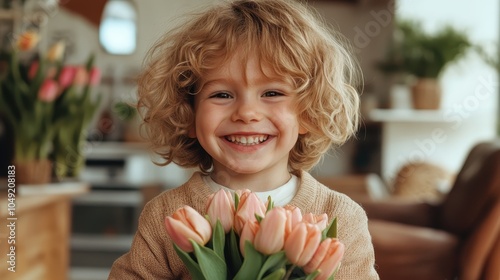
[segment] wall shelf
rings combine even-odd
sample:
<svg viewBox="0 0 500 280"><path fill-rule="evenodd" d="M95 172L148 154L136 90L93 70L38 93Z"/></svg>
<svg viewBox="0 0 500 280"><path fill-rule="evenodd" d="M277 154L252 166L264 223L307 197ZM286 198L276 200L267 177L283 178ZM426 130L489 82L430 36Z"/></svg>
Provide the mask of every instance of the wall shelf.
<svg viewBox="0 0 500 280"><path fill-rule="evenodd" d="M440 110L424 110L402 109L375 109L370 112L370 120L380 122L428 122L437 123L450 122L445 117L444 111Z"/></svg>

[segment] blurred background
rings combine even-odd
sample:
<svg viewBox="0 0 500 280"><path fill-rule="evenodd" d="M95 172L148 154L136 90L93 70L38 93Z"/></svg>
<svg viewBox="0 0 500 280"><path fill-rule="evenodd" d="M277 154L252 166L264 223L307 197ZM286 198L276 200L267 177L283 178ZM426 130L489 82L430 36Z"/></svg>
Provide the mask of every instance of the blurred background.
<svg viewBox="0 0 500 280"><path fill-rule="evenodd" d="M215 0L188 0L182 1L160 0L65 0L2 0L0 11L0 45L4 51L0 70L5 81L2 85L0 113L0 175L8 182L10 165L27 161L16 156L18 142L29 143L24 148L43 142L43 137L49 130L59 140L48 145L46 157L52 164L50 180L42 183L44 187L33 187L38 182L26 181L25 192L18 192L19 215L28 215L20 201L25 198L36 208L41 197L64 194L64 212L61 233L57 247L68 248L59 254L67 267L60 279L105 279L113 261L128 250L137 226L137 219L144 203L164 190L175 187L186 181L194 170L186 170L174 165L160 167L153 164L154 158L139 135L139 120L134 110L127 104L135 102L136 78L146 53L156 39L176 24L182 15L219 1ZM361 94L362 123L356 136L342 147L333 149L311 173L322 182L355 198L367 196L376 199L400 198L409 201L439 201L446 197L463 165L470 150L479 142L493 140L498 137L498 92L500 5L496 0L467 1L356 0L307 0L329 24L340 30L351 43L364 74L364 87ZM49 105L36 105L35 101L11 99L6 92L17 87L16 76L12 69L12 46L20 47L27 31L36 33L36 45L18 56L22 83L35 87L25 91L40 99L44 81L36 82L37 77L47 75L53 66L53 76L59 83L51 101L57 106L71 102L75 108L85 108L81 113L68 110L56 126L55 115L50 117L57 129L45 126L38 132L22 133L37 124L37 115L24 123L19 120L32 109L35 113L50 111ZM67 66L74 80L63 90L63 70ZM85 82L78 84L77 79L80 67ZM71 144L64 144L69 135L76 139ZM22 183L19 166L16 179ZM7 200L2 198L2 208L7 208ZM69 130L81 119L77 130ZM24 102L28 104L22 109L15 109ZM8 190L8 183L2 184L2 190ZM0 231L2 239L10 234ZM27 267L25 273L37 273ZM54 153L59 146L65 151ZM57 44L64 50L57 53Z"/></svg>

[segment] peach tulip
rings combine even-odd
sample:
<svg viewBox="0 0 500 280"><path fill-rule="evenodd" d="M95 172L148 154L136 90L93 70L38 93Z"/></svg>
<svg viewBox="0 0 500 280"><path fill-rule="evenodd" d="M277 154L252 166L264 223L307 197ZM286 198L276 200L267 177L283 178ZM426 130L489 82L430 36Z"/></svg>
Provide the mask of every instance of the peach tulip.
<svg viewBox="0 0 500 280"><path fill-rule="evenodd" d="M287 237L296 225L298 225L302 220L302 216L301 211L298 207L289 205L287 205L283 207L286 210L287 220L285 231L285 236Z"/></svg>
<svg viewBox="0 0 500 280"><path fill-rule="evenodd" d="M42 84L38 92L38 99L45 102L50 102L54 101L58 94L58 91L59 87L56 81L50 79L46 79Z"/></svg>
<svg viewBox="0 0 500 280"><path fill-rule="evenodd" d="M311 224L318 226L321 231L327 228L328 224L328 215L325 213L319 215L315 215L311 213L306 213L308 214L303 215L303 220Z"/></svg>
<svg viewBox="0 0 500 280"><path fill-rule="evenodd" d="M284 246L285 253L289 261L294 264L298 266L303 266L307 264L311 259L316 251L321 241L322 234L320 230L317 226L307 223L303 222L295 226L290 234L286 239Z"/></svg>
<svg viewBox="0 0 500 280"><path fill-rule="evenodd" d="M213 227L215 227L217 220L220 220L225 233L229 232L233 226L234 220L235 211L234 200L232 192L222 189L215 193L210 196L209 199L206 212L209 216L209 220Z"/></svg>
<svg viewBox="0 0 500 280"><path fill-rule="evenodd" d="M173 242L181 249L186 252L192 252L194 249L190 241L191 240L201 245L205 245L210 240L212 233L212 229L209 222L200 214L195 210L189 206L184 206L173 213L173 215L166 217L165 222L166 229Z"/></svg>
<svg viewBox="0 0 500 280"><path fill-rule="evenodd" d="M340 263L345 251L345 245L336 238L327 238L321 242L310 262L306 264L303 268L304 272L310 274L317 270L320 272L314 280L325 280L329 278L335 271L340 264Z"/></svg>
<svg viewBox="0 0 500 280"><path fill-rule="evenodd" d="M240 235L244 225L247 221L256 221L255 215L259 216L264 217L267 209L264 203L260 200L256 194L249 191L242 192L236 192L241 194L239 200L238 208L236 211L234 222L234 228L237 234Z"/></svg>
<svg viewBox="0 0 500 280"><path fill-rule="evenodd" d="M285 230L287 219L286 210L282 207L275 207L268 211L265 217L261 220L260 224L260 228L256 234L254 240L254 246L256 250L264 254L269 255L276 253L282 250L284 245L285 239Z"/></svg>
<svg viewBox="0 0 500 280"><path fill-rule="evenodd" d="M247 240L253 244L255 237L255 236L258 231L260 227L260 224L256 221L247 221L243 227L240 237L240 245L239 243L240 249L240 251L244 257L245 255L244 249L245 245L245 241L247 241Z"/></svg>
<svg viewBox="0 0 500 280"><path fill-rule="evenodd" d="M36 46L40 39L39 34L33 30L29 30L24 32L18 37L16 44L18 49L22 51L28 51L32 49Z"/></svg>

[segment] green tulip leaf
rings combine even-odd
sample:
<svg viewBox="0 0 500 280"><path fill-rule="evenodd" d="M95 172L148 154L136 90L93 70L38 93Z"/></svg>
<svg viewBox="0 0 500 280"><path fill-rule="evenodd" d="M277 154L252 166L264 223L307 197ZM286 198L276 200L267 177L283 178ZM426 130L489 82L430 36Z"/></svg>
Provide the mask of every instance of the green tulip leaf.
<svg viewBox="0 0 500 280"><path fill-rule="evenodd" d="M271 196L268 196L267 202L267 206L266 213L271 210L274 206L274 202L272 201Z"/></svg>
<svg viewBox="0 0 500 280"><path fill-rule="evenodd" d="M234 195L235 209L238 209L239 203L239 196L235 193Z"/></svg>
<svg viewBox="0 0 500 280"><path fill-rule="evenodd" d="M322 233L323 238L321 239L330 238L337 238L337 218L334 218L330 224Z"/></svg>
<svg viewBox="0 0 500 280"><path fill-rule="evenodd" d="M233 279L233 280L237 280L256 279L263 264L266 258L264 255L255 250L251 242L247 240L245 243L245 257L242 265L240 269Z"/></svg>
<svg viewBox="0 0 500 280"><path fill-rule="evenodd" d="M266 272L275 270L278 268L284 268L287 262L287 259L284 251L280 251L280 252L270 255L266 260L261 268L258 276L257 279L262 279Z"/></svg>
<svg viewBox="0 0 500 280"><path fill-rule="evenodd" d="M257 221L259 223L262 221L263 217L259 215L255 214L254 214Z"/></svg>
<svg viewBox="0 0 500 280"><path fill-rule="evenodd" d="M213 250L204 246L201 246L192 240L190 240L191 244L192 244L194 249L194 253L198 261L201 270L206 279L210 280L213 279L221 280L225 280L227 275L226 276L227 267L224 259L220 258Z"/></svg>
<svg viewBox="0 0 500 280"><path fill-rule="evenodd" d="M219 219L218 219L215 226L212 237L212 243L214 252L222 259L224 259L224 253L225 237L225 233L221 223Z"/></svg>
<svg viewBox="0 0 500 280"><path fill-rule="evenodd" d="M310 274L304 279L307 280L314 280L317 276L319 273L319 271L317 270L315 271L311 274Z"/></svg>
<svg viewBox="0 0 500 280"><path fill-rule="evenodd" d="M285 276L286 272L285 268L281 268L279 269L274 271L270 274L268 275L264 278L261 279L263 280L281 280Z"/></svg>
<svg viewBox="0 0 500 280"><path fill-rule="evenodd" d="M192 259L190 255L182 250L175 244L173 244L175 250L180 259L181 259L188 269L193 279L197 279L204 280L206 279L203 274L198 263Z"/></svg>
<svg viewBox="0 0 500 280"><path fill-rule="evenodd" d="M234 229L231 229L228 240L229 244L228 249L229 247L228 253L230 257L228 259L230 263L230 269L233 274L236 274L240 269L242 265L242 261L241 256L239 249L239 243L235 232Z"/></svg>

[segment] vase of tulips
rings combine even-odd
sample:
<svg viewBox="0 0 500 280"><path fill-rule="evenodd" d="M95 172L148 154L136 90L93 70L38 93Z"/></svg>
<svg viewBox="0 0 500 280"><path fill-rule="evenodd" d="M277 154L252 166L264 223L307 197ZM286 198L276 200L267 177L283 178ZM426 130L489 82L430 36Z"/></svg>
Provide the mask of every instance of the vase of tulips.
<svg viewBox="0 0 500 280"><path fill-rule="evenodd" d="M237 191L234 195L226 190L221 190L210 196L205 217L189 206L184 206L165 219L166 230L173 242L176 252L188 269L193 279L261 279L265 280L282 279L326 280L333 279L344 253L344 245L336 237L336 219L329 223L327 214L316 215L309 213L303 215L297 207L288 205L284 207L274 207L270 197L266 204L262 203L255 193L248 191Z"/></svg>
<svg viewBox="0 0 500 280"><path fill-rule="evenodd" d="M33 51L39 40L37 32L29 30L20 35L12 51L3 55L3 70L0 77L0 111L12 128L14 140L14 158L13 163L17 170L16 177L19 183L46 183L51 180L54 161L59 168L62 160L68 158L66 150L70 150L81 141L83 130L96 110L99 102L98 98L91 98L91 89L99 82L100 74L99 70L93 66L93 57L89 59L85 67L81 67L80 72L66 70L71 66L65 66L62 61L64 50L64 42L58 42L51 47L46 54L35 60L21 61L20 57L27 52ZM58 171L58 175L66 174L67 169L62 173Z"/></svg>

